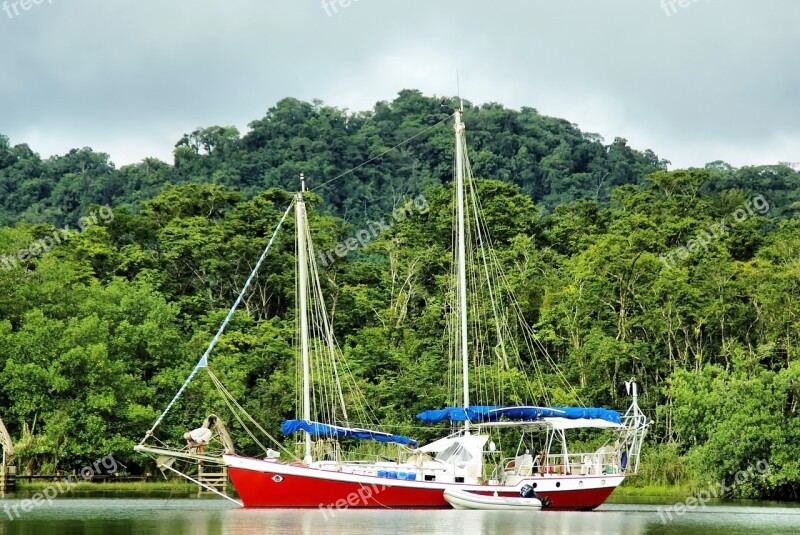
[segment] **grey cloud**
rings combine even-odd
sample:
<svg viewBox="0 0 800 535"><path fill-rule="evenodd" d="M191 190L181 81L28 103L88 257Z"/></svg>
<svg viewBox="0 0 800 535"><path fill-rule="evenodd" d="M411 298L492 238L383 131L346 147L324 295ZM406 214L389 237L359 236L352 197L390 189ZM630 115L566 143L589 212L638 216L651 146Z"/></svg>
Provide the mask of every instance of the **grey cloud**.
<svg viewBox="0 0 800 535"><path fill-rule="evenodd" d="M606 137L623 136L638 148L651 148L677 165L698 165L721 158L738 165L800 159L795 141L800 145L800 74L795 59L800 48L800 4L794 0L698 0L667 16L660 0L511 0L491 2L468 0L359 0L329 16L320 0L52 0L11 18L0 10L0 132L10 136L13 143L28 142L45 154L88 145L124 164L152 154L169 160L171 147L184 131L213 124L233 124L243 129L282 97L321 98L331 105L363 110L407 87L417 87L430 94L455 94L455 70L460 72L464 96L476 102L497 101L511 107L532 106L544 113L563 117Z"/></svg>

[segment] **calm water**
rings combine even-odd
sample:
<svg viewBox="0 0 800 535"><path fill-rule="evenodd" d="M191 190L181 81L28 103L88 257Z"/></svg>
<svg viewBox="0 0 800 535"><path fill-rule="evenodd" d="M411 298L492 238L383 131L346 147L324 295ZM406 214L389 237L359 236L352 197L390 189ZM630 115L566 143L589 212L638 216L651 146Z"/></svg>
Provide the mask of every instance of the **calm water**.
<svg viewBox="0 0 800 535"><path fill-rule="evenodd" d="M326 519L319 510L288 511L242 510L223 500L215 499L103 497L81 498L64 496L27 512L20 512L20 518L10 521L6 511L21 503L20 498L0 500L0 535L31 535L80 534L103 535L150 534L166 535L265 534L298 534L319 535L331 533L366 534L463 534L482 533L519 534L609 535L669 534L775 535L800 533L800 506L782 505L707 505L705 509L662 520L656 504L608 504L591 513L458 511L414 511L358 510L337 512L335 517Z"/></svg>

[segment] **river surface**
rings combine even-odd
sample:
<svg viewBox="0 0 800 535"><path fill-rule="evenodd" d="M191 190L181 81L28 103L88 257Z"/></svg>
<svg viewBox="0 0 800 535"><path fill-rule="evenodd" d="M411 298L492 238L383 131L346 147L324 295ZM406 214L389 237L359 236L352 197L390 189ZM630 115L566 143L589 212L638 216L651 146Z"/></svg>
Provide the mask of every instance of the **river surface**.
<svg viewBox="0 0 800 535"><path fill-rule="evenodd" d="M91 497L63 496L22 511L22 497L7 498L0 501L0 535L118 535L137 534L170 535L217 535L293 534L316 535L343 533L352 535L381 534L448 534L461 535L483 533L501 534L626 535L654 534L709 535L779 535L800 533L800 504L708 504L680 514L671 511L668 516L666 504L650 503L610 503L593 512L583 513L559 512L508 512L443 510L427 511L403 510L353 510L324 514L319 510L243 510L221 499L209 498L161 497L137 498L110 493Z"/></svg>

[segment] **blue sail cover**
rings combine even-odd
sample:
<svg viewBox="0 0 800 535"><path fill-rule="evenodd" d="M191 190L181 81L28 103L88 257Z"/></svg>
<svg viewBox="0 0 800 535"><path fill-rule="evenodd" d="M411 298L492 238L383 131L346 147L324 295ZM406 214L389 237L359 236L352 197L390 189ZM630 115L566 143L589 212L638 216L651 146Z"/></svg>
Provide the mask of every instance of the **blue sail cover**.
<svg viewBox="0 0 800 535"><path fill-rule="evenodd" d="M340 438L350 438L366 440L372 440L384 443L395 443L417 447L417 441L406 437L371 430L352 428L348 428L302 420L286 420L281 427L284 435L289 435L299 431L307 432L315 436L322 436Z"/></svg>
<svg viewBox="0 0 800 535"><path fill-rule="evenodd" d="M450 407L438 410L429 410L418 414L417 418L421 420L426 424L433 424L448 420L454 422L468 421L472 422L491 421L498 421L502 419L513 420L533 421L548 417L558 417L570 419L600 419L617 424L621 424L621 417L618 412L601 408L565 407L541 407L519 406L504 407L496 406L472 406L466 409L462 407Z"/></svg>

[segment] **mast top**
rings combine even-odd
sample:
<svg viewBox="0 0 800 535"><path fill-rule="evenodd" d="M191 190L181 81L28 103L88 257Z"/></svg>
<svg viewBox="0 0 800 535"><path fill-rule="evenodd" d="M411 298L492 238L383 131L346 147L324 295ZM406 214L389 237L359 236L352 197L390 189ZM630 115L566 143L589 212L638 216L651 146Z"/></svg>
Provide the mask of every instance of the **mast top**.
<svg viewBox="0 0 800 535"><path fill-rule="evenodd" d="M301 191L303 194L306 190L305 184L305 180L304 173L301 173L300 175L301 187Z"/></svg>
<svg viewBox="0 0 800 535"><path fill-rule="evenodd" d="M457 86L458 96L460 103L460 107L458 111L463 112L464 105L463 104L463 99L461 95L460 88L460 78L458 68L457 70Z"/></svg>

